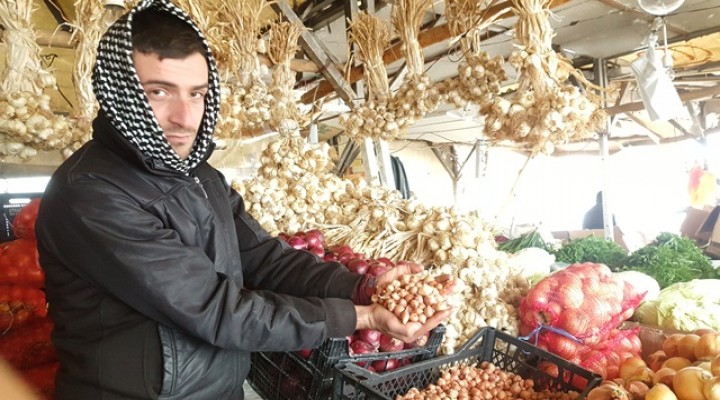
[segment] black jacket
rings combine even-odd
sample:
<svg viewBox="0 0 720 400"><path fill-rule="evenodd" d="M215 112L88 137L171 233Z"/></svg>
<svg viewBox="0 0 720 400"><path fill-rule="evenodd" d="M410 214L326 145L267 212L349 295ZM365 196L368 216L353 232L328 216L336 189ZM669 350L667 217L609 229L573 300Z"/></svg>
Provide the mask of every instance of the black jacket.
<svg viewBox="0 0 720 400"><path fill-rule="evenodd" d="M270 237L244 209L241 197L229 187L221 173L203 162L187 176L141 155L102 115L95 119L93 140L82 147L55 172L44 194L36 226L41 266L45 269L49 313L55 324L53 339L62 366L57 379L57 399L242 399L242 383L249 370L248 351L287 350L316 347L328 337L341 337L353 333L356 315L350 297L360 278L337 263L322 263L311 253L294 250L279 240Z"/></svg>

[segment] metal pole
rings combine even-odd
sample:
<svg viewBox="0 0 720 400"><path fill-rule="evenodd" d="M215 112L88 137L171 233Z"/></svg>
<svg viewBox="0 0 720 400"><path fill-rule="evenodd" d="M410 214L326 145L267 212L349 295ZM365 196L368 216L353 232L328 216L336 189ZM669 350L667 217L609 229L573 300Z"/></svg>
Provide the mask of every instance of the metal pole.
<svg viewBox="0 0 720 400"><path fill-rule="evenodd" d="M609 117L605 122L605 126L599 137L599 145L601 172L601 182L603 221L604 236L606 240L614 240L614 226L611 204L607 191L609 180L608 172L609 166L609 158L608 139L610 127L611 127ZM596 59L594 65L595 83L604 89L608 86L607 63L607 59ZM601 93L603 98L601 106L606 107L605 93Z"/></svg>

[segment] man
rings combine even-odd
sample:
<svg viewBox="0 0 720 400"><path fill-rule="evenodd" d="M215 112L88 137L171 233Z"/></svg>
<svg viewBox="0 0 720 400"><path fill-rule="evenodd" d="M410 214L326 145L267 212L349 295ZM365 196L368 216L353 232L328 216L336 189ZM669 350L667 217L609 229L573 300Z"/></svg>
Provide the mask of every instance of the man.
<svg viewBox="0 0 720 400"><path fill-rule="evenodd" d="M249 370L249 351L278 351L317 347L328 337L343 337L360 328L374 328L407 341L415 339L447 317L448 311L439 313L425 324L402 324L393 314L377 305L357 306L350 299L367 305L372 283L334 263L322 263L310 253L295 250L269 235L245 212L242 199L228 186L223 176L206 163L213 149L212 135L218 111L219 93L217 70L204 37L186 15L167 0L144 0L108 29L99 46L92 84L101 109L93 125L93 138L58 168L46 190L36 226L41 264L46 272L46 286L50 315L56 324L53 338L61 365L57 380L57 399L243 399L242 383ZM408 271L414 267L404 267L379 277L378 285Z"/></svg>

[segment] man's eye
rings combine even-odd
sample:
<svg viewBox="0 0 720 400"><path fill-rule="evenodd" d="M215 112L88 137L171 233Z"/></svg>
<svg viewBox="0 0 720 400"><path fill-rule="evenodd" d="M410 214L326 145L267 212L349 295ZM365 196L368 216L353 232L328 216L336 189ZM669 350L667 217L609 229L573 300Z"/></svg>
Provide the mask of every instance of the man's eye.
<svg viewBox="0 0 720 400"><path fill-rule="evenodd" d="M152 89L148 91L148 95L155 98L159 97L163 97L167 95L167 93L165 90L161 89Z"/></svg>
<svg viewBox="0 0 720 400"><path fill-rule="evenodd" d="M197 91L199 92L195 92L191 93L191 97L195 99L204 99L205 95L206 97L206 92L202 91Z"/></svg>

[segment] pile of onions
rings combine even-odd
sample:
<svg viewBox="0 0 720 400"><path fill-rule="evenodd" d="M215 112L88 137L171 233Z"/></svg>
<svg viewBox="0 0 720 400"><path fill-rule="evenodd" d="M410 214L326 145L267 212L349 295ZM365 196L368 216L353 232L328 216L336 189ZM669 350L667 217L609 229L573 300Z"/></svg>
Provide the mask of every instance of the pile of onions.
<svg viewBox="0 0 720 400"><path fill-rule="evenodd" d="M438 311L448 310L450 306L443 293L445 288L453 282L450 278L441 280L437 277L426 273L404 275L385 286L378 289L372 297L373 302L381 305L393 313L405 324L409 322L418 322L423 324Z"/></svg>
<svg viewBox="0 0 720 400"><path fill-rule="evenodd" d="M542 399L573 400L579 397L578 392L552 392L545 390L538 392L534 390L534 381L530 379L524 379L520 376L511 372L504 371L489 362L483 362L478 366L456 365L443 372L435 383L429 385L421 390L417 388L411 388L405 395L396 397L400 400L424 400L452 398L493 399L520 399L527 400L531 399L538 400Z"/></svg>

